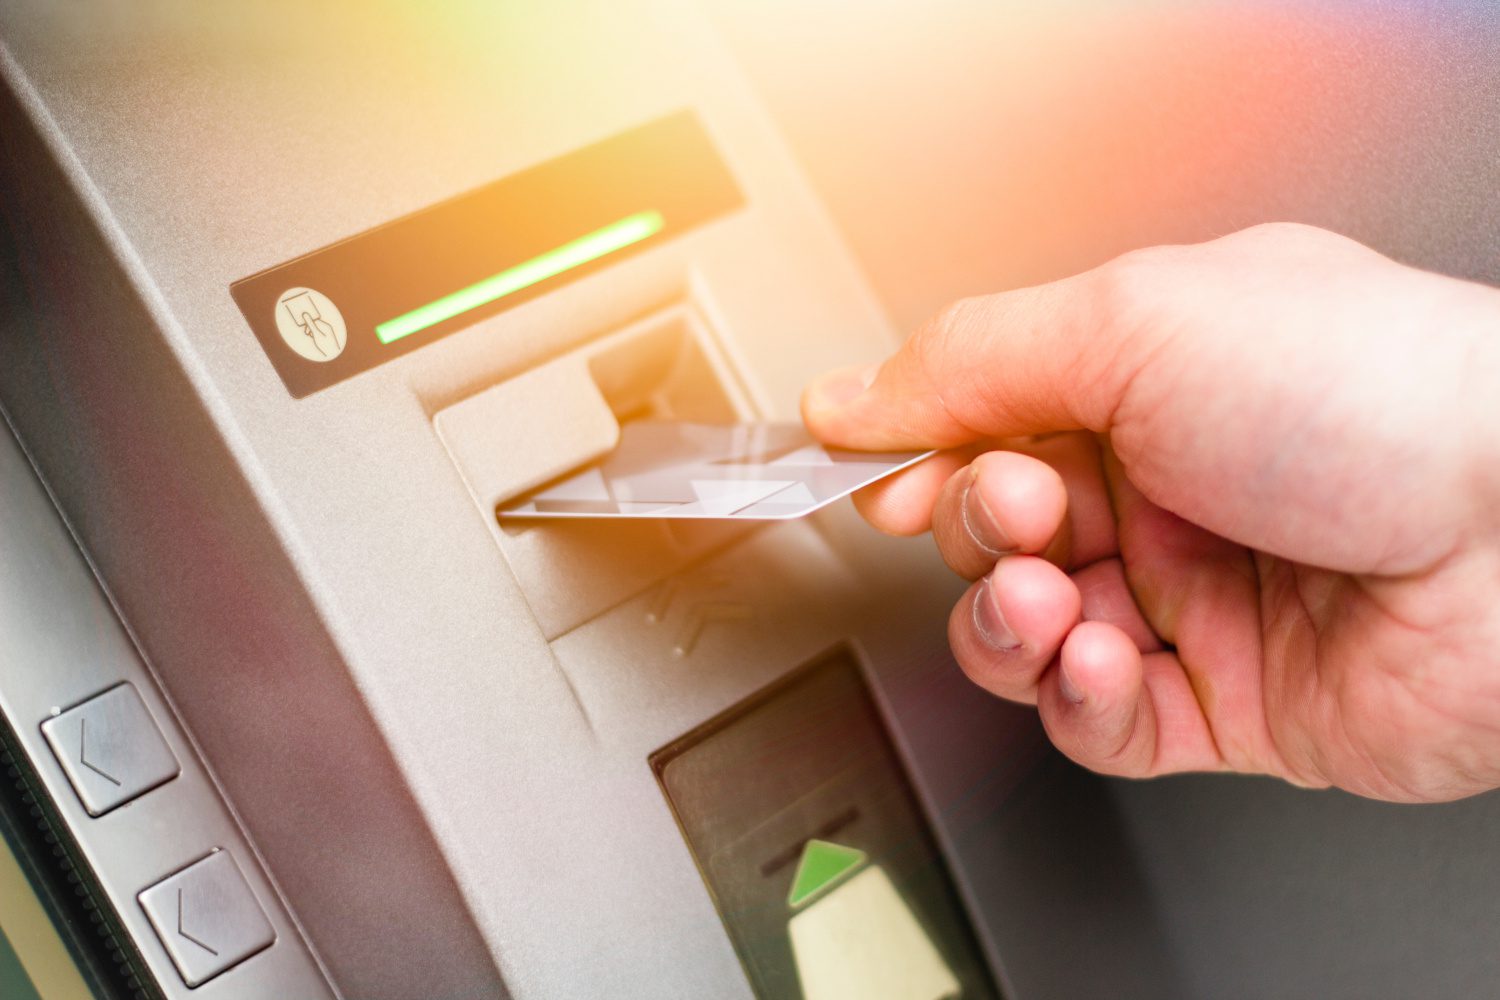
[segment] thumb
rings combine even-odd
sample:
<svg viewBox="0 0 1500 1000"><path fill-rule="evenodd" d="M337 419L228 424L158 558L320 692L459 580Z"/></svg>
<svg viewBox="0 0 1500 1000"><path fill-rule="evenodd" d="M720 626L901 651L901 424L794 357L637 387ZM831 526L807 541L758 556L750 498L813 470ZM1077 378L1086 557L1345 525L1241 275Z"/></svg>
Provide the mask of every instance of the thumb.
<svg viewBox="0 0 1500 1000"><path fill-rule="evenodd" d="M815 381L803 394L803 418L816 438L835 446L866 450L948 448L980 439L1079 429L1106 431L1135 368L1129 359L1145 355L1137 346L1139 324L1125 321L1139 310L1121 308L1128 256L1098 269L1044 285L958 301L921 326L884 365L835 371Z"/></svg>

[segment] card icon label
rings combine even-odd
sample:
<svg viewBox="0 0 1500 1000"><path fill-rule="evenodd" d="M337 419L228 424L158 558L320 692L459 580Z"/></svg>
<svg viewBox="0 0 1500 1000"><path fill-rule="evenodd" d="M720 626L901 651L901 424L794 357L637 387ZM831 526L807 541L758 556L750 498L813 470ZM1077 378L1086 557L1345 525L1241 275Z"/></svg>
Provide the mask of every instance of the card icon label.
<svg viewBox="0 0 1500 1000"><path fill-rule="evenodd" d="M328 362L341 355L347 342L347 328L342 314L334 303L320 292L306 287L294 287L279 295L275 309L276 327L284 342L299 356L314 362Z"/></svg>

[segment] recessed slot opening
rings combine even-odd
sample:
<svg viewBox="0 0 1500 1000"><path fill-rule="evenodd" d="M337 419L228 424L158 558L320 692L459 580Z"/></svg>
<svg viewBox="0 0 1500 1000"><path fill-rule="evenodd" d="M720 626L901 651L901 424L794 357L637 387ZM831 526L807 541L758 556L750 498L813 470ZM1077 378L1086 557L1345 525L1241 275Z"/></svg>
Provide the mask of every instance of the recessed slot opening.
<svg viewBox="0 0 1500 1000"><path fill-rule="evenodd" d="M619 423L643 419L673 419L704 422L729 422L740 418L741 410L726 384L726 374L712 362L702 342L684 321L650 329L638 337L606 347L590 360L589 368L595 382Z"/></svg>
<svg viewBox="0 0 1500 1000"><path fill-rule="evenodd" d="M754 415L740 382L695 310L678 304L483 391L437 414L437 426L479 505L492 519L496 538L545 631L552 638L747 532L746 526L708 522L684 526L650 521L572 521L529 524L495 520L496 507L568 476L609 453L617 440L620 423L642 419L675 419L706 422L745 420Z"/></svg>

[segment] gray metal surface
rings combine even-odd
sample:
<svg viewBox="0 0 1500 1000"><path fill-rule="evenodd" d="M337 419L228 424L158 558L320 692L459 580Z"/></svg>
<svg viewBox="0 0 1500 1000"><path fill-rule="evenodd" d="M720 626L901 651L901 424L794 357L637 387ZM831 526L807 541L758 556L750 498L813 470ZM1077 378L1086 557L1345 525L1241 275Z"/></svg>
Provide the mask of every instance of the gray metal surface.
<svg viewBox="0 0 1500 1000"><path fill-rule="evenodd" d="M13 436L0 424L0 694L1 709L125 929L140 950L148 970L170 1000L198 997L249 1000L275 996L315 999L334 995L212 780L123 629ZM279 941L236 974L190 993L136 901L136 894L219 845L237 854L248 886ZM84 808L42 732L43 724L59 723L58 710L104 690L106 700L141 706L177 777L97 817ZM83 702L81 708L99 707L98 700Z"/></svg>
<svg viewBox="0 0 1500 1000"><path fill-rule="evenodd" d="M152 318L161 296L129 241L123 239L99 190L29 84L16 84L14 63L0 55L9 86L0 91L0 132L6 143L0 166L9 200L0 233L0 380L4 402L37 455L50 457L51 483L102 575L117 585L112 594L274 870L340 986L352 995L502 996L499 977L377 729L347 673L317 669L338 659L309 597L238 465ZM66 67L82 33L119 30L122 61L144 26L75 22L54 7L7 7L0 35L7 50L26 37L15 21L25 21ZM111 64L73 67L104 85L130 69ZM342 846L349 864L329 865L310 828ZM164 7L148 18L170 48L176 22ZM67 628L66 622L43 615L28 623L27 629ZM158 67L180 63L183 55L162 53ZM61 283L57 274L85 274L87 281ZM407 919L393 923L387 914L395 903ZM149 114L151 99L139 93L137 110Z"/></svg>
<svg viewBox="0 0 1500 1000"><path fill-rule="evenodd" d="M181 769L132 684L120 684L41 723L42 732L88 813L95 817L152 789L176 776Z"/></svg>
<svg viewBox="0 0 1500 1000"><path fill-rule="evenodd" d="M275 933L229 851L218 850L138 894L139 902L186 985L195 988L274 944Z"/></svg>
<svg viewBox="0 0 1500 1000"><path fill-rule="evenodd" d="M1311 793L1265 779L1189 776L1151 783L1111 785L1110 792L1128 850L1163 913L1162 931L1190 996L1253 1000L1287 997L1326 1000L1421 997L1442 1000L1495 996L1500 978L1500 950L1493 945L1500 922L1500 795L1494 793L1454 803L1418 807L1371 802L1340 793Z"/></svg>

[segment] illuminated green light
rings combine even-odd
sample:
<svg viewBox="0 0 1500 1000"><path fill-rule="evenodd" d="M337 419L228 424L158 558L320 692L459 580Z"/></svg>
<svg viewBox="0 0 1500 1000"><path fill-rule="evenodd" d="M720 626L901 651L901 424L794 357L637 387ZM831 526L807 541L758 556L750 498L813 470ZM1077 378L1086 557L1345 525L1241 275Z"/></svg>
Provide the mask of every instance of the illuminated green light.
<svg viewBox="0 0 1500 1000"><path fill-rule="evenodd" d="M844 879L867 860L867 855L862 850L811 838L806 843L793 879L787 902L794 909Z"/></svg>
<svg viewBox="0 0 1500 1000"><path fill-rule="evenodd" d="M428 303L376 326L377 337L384 344L388 344L639 242L659 232L664 227L664 218L659 211L645 211L628 216L602 228L546 252L465 288Z"/></svg>

